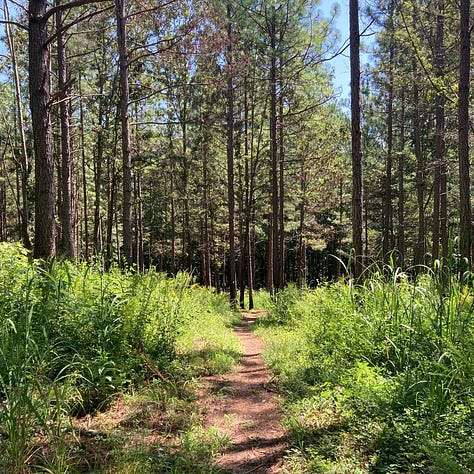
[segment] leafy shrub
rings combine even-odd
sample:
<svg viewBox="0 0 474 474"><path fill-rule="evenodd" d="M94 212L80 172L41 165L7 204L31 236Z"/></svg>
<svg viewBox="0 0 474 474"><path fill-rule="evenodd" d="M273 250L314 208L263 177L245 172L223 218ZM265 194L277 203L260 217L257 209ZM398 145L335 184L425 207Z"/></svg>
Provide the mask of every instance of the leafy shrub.
<svg viewBox="0 0 474 474"><path fill-rule="evenodd" d="M314 465L323 472L464 472L472 465L472 428L470 420L474 406L472 380L474 367L473 292L469 277L460 281L445 268L413 278L397 270L375 272L359 286L343 281L298 293L293 287L285 290L267 304L270 324L262 323L258 330L270 343L265 356L288 394L288 423L294 435L299 469Z"/></svg>
<svg viewBox="0 0 474 474"><path fill-rule="evenodd" d="M47 454L49 469L61 469L61 456L68 456L64 446L64 430L69 429L68 417L72 414L92 412L102 407L119 391L142 382L146 378L176 370L175 359L180 339L197 318L204 327L211 317L221 318L222 327L231 320L229 304L222 297L192 284L191 276L183 273L173 279L151 272L144 275L124 272L115 267L106 273L95 267L64 261L41 262L29 260L27 253L18 245L0 243L0 444L0 471L15 460L21 468L43 456L39 445L42 438L55 439L53 452ZM239 356L237 347L226 363L230 364Z"/></svg>

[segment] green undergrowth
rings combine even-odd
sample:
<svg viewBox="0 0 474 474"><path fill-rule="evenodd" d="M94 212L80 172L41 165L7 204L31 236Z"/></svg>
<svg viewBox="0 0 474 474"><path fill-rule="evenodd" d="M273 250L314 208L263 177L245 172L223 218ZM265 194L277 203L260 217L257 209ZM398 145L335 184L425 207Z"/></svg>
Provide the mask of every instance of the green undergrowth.
<svg viewBox="0 0 474 474"><path fill-rule="evenodd" d="M324 285L314 290L299 290L290 286L272 298L261 296L270 315L257 324L257 331L269 344L265 356L286 396L286 424L292 434L293 444L287 462L291 473L466 473L474 471L474 387L474 322L473 318L474 304L472 282L468 274L461 282L443 268L413 279L398 271L386 271L373 275L360 286L347 281Z"/></svg>
<svg viewBox="0 0 474 474"><path fill-rule="evenodd" d="M217 432L199 430L199 412L195 402L197 389L195 379L200 374L224 372L234 365L240 356L240 344L231 331L237 317L230 309L226 297L195 285L188 274L180 274L173 279L151 272L143 275L114 268L107 272L93 266L60 261L48 263L30 260L25 250L18 245L0 244L0 472L13 473L138 472L201 472L210 472L212 458L225 442ZM117 410L117 399L122 403ZM105 416L108 422L99 421Z"/></svg>

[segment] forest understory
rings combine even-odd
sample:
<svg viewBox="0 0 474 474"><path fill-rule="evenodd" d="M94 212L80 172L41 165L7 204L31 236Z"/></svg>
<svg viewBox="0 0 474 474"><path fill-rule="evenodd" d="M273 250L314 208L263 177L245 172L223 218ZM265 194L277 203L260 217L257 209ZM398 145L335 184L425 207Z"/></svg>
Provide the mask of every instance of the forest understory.
<svg viewBox="0 0 474 474"><path fill-rule="evenodd" d="M10 474L221 473L226 472L467 474L474 471L474 296L472 204L471 71L472 16L470 0L352 0L330 7L315 0L172 0L154 3L141 0L2 0L0 11L0 212L0 472ZM336 85L341 70L335 64L348 53L351 92ZM335 28L343 10L349 27Z"/></svg>
<svg viewBox="0 0 474 474"><path fill-rule="evenodd" d="M46 262L31 260L20 245L2 244L0 254L0 401L0 471L10 474L39 473L178 473L270 472L293 473L468 473L473 471L473 324L474 298L473 279L468 273L462 281L448 266L415 277L400 271L373 271L362 284L349 278L322 285L315 289L299 289L291 285L273 295L261 290L254 295L258 311L243 313L231 309L227 295L197 285L187 273L171 278L152 272L144 274L103 269L64 261Z"/></svg>

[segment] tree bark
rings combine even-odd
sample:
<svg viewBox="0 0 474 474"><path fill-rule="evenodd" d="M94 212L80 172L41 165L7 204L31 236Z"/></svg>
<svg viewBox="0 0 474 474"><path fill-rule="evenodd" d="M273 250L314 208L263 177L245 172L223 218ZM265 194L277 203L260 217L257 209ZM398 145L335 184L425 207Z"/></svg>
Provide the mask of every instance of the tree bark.
<svg viewBox="0 0 474 474"><path fill-rule="evenodd" d="M55 256L56 252L55 197L54 172L50 102L51 97L50 86L50 55L48 47L47 10L48 1L44 0L29 0L28 16L29 22L29 78L30 102L35 158L35 241L33 254L35 258L47 258Z"/></svg>
<svg viewBox="0 0 474 474"><path fill-rule="evenodd" d="M7 240L7 201L6 188L7 172L5 160L5 150L3 150L0 157L0 215L0 241L3 242Z"/></svg>
<svg viewBox="0 0 474 474"><path fill-rule="evenodd" d="M421 148L420 104L419 95L419 76L417 64L417 59L414 52L411 61L412 59L413 87L413 115L412 119L413 123L414 151L416 159L416 184L417 194L418 216L418 236L414 251L414 265L420 270L426 263L426 236L425 213L425 163ZM418 22L417 14L414 14L412 21L414 29Z"/></svg>
<svg viewBox="0 0 474 474"><path fill-rule="evenodd" d="M398 160L398 216L397 237L398 259L398 264L400 268L404 268L405 264L405 187L404 183L405 167L405 151L404 153L405 145L405 96L402 92L401 102L400 121L400 134Z"/></svg>
<svg viewBox="0 0 474 474"><path fill-rule="evenodd" d="M211 287L211 254L210 247L209 224L209 175L209 155L207 139L208 139L204 131L205 124L204 122L202 131L204 136L203 141L202 174L203 172L203 196L202 194L203 210L204 215L203 218L202 241L202 260L203 282L206 287Z"/></svg>
<svg viewBox="0 0 474 474"><path fill-rule="evenodd" d="M228 68L227 77L227 167L228 189L228 195L229 257L229 281L230 303L235 308L237 301L235 247L235 209L234 186L234 102L233 79L233 45L231 15L231 9L230 2L227 2L227 64Z"/></svg>
<svg viewBox="0 0 474 474"><path fill-rule="evenodd" d="M97 129L94 158L94 215L93 238L94 251L96 255L100 255L103 250L103 239L102 222L101 209L102 175L105 141L105 130L107 129L108 121L105 117L107 116L104 109L104 80L105 82L104 74L99 73L99 93L98 106Z"/></svg>
<svg viewBox="0 0 474 474"><path fill-rule="evenodd" d="M362 167L362 140L361 117L360 78L360 45L359 22L358 14L359 12L358 0L350 0L349 4L350 30L350 58L351 80L351 125L352 147L352 244L354 253L353 268L353 275L357 280L362 276L363 266L362 229L362 216L363 190Z"/></svg>
<svg viewBox="0 0 474 474"><path fill-rule="evenodd" d="M278 273L279 271L278 281L280 290L285 284L285 213L284 209L285 193L284 183L285 153L285 138L284 133L285 129L284 124L284 102L283 91L284 87L283 82L283 60L280 56L279 77L279 118L278 129L279 151L279 196L278 194L279 202L279 224L278 228L279 240L279 247L278 251L279 255L279 266Z"/></svg>
<svg viewBox="0 0 474 474"><path fill-rule="evenodd" d="M460 193L460 253L463 260L461 263L461 272L471 268L472 254L472 223L470 185L469 135L469 109L470 55L470 0L460 0L460 54L458 106L458 142Z"/></svg>
<svg viewBox="0 0 474 474"><path fill-rule="evenodd" d="M67 99L68 95L67 58L63 31L62 10L57 10L56 17L57 54L58 60L58 80L60 103L61 147L61 203L60 207L61 229L61 251L65 256L73 259L77 259L76 234L75 209L74 194L73 161L70 127L70 121L69 104ZM56 0L56 5L60 5L61 0Z"/></svg>
<svg viewBox="0 0 474 474"><path fill-rule="evenodd" d="M82 184L82 203L84 210L83 209L84 232L84 257L87 263L90 261L89 238L89 216L88 201L89 203L87 188L86 158L85 147L85 138L84 115L84 111L81 86L81 78L79 78L80 112L80 123L81 145L81 162Z"/></svg>
<svg viewBox="0 0 474 474"><path fill-rule="evenodd" d="M254 307L253 296L254 279L253 276L253 263L252 228L254 181L251 177L252 165L252 155L249 144L249 114L248 91L248 79L245 75L244 84L244 140L245 178L245 259L247 263L246 269L248 293L248 306L250 311Z"/></svg>
<svg viewBox="0 0 474 474"><path fill-rule="evenodd" d="M432 255L434 260L447 256L448 248L447 213L447 170L446 157L445 134L445 96L442 91L438 91L436 97L436 112L435 157L435 172L433 193L434 197L433 229ZM443 80L444 70L444 0L438 0L437 8L438 8L436 27L436 46L435 63L436 75L439 80ZM442 254L440 254L440 244L442 249Z"/></svg>
<svg viewBox="0 0 474 474"><path fill-rule="evenodd" d="M278 175L279 171L278 156L277 112L277 57L276 34L276 20L275 7L271 6L271 17L267 20L269 21L270 45L270 134L270 156L271 164L270 179L271 197L272 231L273 281L273 287L277 290L281 288L280 275L280 248L279 241L280 237L279 226L279 184Z"/></svg>
<svg viewBox="0 0 474 474"><path fill-rule="evenodd" d="M129 267L133 264L132 225L133 192L132 175L131 139L129 120L129 93L128 70L127 38L126 17L126 12L127 0L115 0L117 27L117 36L119 56L120 76L120 97L122 157L123 186L122 223L122 237L123 241L122 254L125 264Z"/></svg>
<svg viewBox="0 0 474 474"><path fill-rule="evenodd" d="M393 74L393 47L392 40L390 40L389 53L388 91L387 110L387 148L386 163L385 178L384 207L382 254L383 260L385 264L389 264L390 254L393 248L392 243L392 216L393 212L392 201L392 183L393 141L393 101L394 97Z"/></svg>
<svg viewBox="0 0 474 474"><path fill-rule="evenodd" d="M172 132L170 129L169 141L170 143L170 188L171 200L170 204L171 208L171 256L170 269L171 275L176 275L176 213L175 206L176 208L175 199L175 157L173 149Z"/></svg>
<svg viewBox="0 0 474 474"><path fill-rule="evenodd" d="M306 164L303 156L300 166L300 183L301 199L299 205L299 219L298 242L298 262L297 266L298 272L298 288L302 288L306 286L307 274L306 249L306 245L304 233L305 229L306 199L306 174L305 170Z"/></svg>
<svg viewBox="0 0 474 474"><path fill-rule="evenodd" d="M136 263L138 271L143 272L145 268L144 257L144 237L143 214L142 186L141 172L138 168L134 176L135 184L136 203L135 207L136 211Z"/></svg>

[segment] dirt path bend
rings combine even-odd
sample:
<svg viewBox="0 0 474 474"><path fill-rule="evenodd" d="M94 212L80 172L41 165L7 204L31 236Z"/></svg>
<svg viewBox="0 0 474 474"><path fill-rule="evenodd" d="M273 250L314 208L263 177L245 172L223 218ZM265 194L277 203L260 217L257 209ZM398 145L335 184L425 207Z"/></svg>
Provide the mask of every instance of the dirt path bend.
<svg viewBox="0 0 474 474"><path fill-rule="evenodd" d="M243 323L235 329L243 347L243 354L240 363L232 373L202 378L206 386L201 401L206 412L204 421L205 427L216 426L220 432L229 435L232 445L217 461L218 466L229 473L281 473L282 458L287 447L287 434L281 426L280 399L270 383L271 375L261 356L264 345L262 341L250 331L248 326L260 316L263 312L253 311L243 314Z"/></svg>

